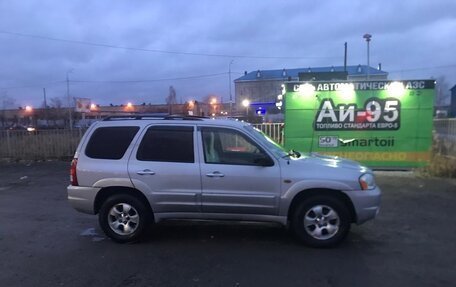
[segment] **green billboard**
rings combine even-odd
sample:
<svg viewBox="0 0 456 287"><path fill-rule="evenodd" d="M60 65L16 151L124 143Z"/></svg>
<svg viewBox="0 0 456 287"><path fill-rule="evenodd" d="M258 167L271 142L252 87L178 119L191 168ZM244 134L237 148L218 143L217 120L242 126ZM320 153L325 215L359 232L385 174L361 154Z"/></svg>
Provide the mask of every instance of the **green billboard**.
<svg viewBox="0 0 456 287"><path fill-rule="evenodd" d="M402 81L311 82L286 82L283 93L285 119L284 138L284 144L286 148L307 152L315 152L349 158L377 168L405 168L425 166L429 162L432 139L432 123L435 81L431 80L406 80Z"/></svg>

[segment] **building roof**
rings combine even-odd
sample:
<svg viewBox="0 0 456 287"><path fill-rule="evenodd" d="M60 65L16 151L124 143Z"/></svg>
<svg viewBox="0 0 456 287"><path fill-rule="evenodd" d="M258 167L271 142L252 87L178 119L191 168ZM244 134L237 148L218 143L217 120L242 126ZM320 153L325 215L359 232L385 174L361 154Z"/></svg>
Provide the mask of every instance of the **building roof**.
<svg viewBox="0 0 456 287"><path fill-rule="evenodd" d="M302 68L288 69L266 70L259 70L250 72L243 76L234 80L236 81L234 82L241 81L270 80L275 79L279 80L284 79L290 77L294 80L298 79L298 74L300 73L313 72L311 73L320 72L344 72L344 66L330 66L328 67L314 67ZM348 77L354 77L358 76L362 77L367 75L367 65L355 65L351 66L347 66ZM371 67L369 67L369 74L374 76L375 75L383 75L387 76L388 72ZM259 78L258 75L258 71L259 73Z"/></svg>

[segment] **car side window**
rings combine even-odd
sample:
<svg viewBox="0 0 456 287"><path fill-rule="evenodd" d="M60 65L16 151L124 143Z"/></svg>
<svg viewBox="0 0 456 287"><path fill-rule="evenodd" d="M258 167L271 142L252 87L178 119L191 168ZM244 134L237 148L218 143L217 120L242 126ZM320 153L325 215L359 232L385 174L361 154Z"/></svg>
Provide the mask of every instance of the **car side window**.
<svg viewBox="0 0 456 287"><path fill-rule="evenodd" d="M194 149L193 134L194 128L186 126L153 126L148 129L141 142L136 155L137 159L141 161L177 162L186 163L194 163Z"/></svg>
<svg viewBox="0 0 456 287"><path fill-rule="evenodd" d="M85 153L88 157L96 159L103 159L118 160L122 158L137 132L139 131L139 127L135 126L125 126L121 127L101 127L96 129L93 133L89 141L85 150Z"/></svg>
<svg viewBox="0 0 456 287"><path fill-rule="evenodd" d="M267 160L272 163L272 161L268 155L253 141L241 133L235 130L223 128L204 128L202 130L202 138L205 163L214 164L252 165L265 165L260 163L261 160Z"/></svg>

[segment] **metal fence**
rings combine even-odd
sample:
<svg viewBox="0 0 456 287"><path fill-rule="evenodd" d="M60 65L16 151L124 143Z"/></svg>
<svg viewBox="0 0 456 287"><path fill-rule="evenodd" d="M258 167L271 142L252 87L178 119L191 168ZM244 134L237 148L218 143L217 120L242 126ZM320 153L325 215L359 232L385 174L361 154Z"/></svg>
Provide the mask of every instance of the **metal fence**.
<svg viewBox="0 0 456 287"><path fill-rule="evenodd" d="M55 159L70 158L72 157L80 139L86 130L82 129L75 129L71 130L65 129L60 129L56 130L41 130L32 132L24 131L11 131L13 130L0 131L0 159L4 158L14 160L36 160ZM444 156L456 157L456 119L436 119L434 122L434 151ZM265 123L263 124L254 124L253 126L259 129L269 136L277 142L283 144L283 123Z"/></svg>
<svg viewBox="0 0 456 287"><path fill-rule="evenodd" d="M449 135L456 136L456 118L451 118L449 119L435 119L434 122L434 129L437 134L445 135Z"/></svg>
<svg viewBox="0 0 456 287"><path fill-rule="evenodd" d="M283 144L283 123L265 123L261 124L253 124L254 127L260 130L271 138L278 143Z"/></svg>
<svg viewBox="0 0 456 287"><path fill-rule="evenodd" d="M14 160L34 160L57 159L72 157L76 149L78 143L84 132L82 129L75 129L71 130L67 129L57 129L55 130L22 131L10 130L0 131L0 158L4 158Z"/></svg>
<svg viewBox="0 0 456 287"><path fill-rule="evenodd" d="M433 143L434 147L433 148L435 153L449 157L456 158L456 117L451 119L434 119L434 138Z"/></svg>

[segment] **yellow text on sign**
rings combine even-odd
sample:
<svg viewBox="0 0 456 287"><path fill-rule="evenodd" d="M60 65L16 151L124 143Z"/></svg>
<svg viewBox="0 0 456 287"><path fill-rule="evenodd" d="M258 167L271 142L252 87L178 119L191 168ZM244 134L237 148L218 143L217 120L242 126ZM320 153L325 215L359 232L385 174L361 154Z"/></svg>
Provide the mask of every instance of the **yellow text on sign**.
<svg viewBox="0 0 456 287"><path fill-rule="evenodd" d="M321 152L324 154L342 157L352 159L358 161L385 161L408 162L429 162L431 157L430 152Z"/></svg>

